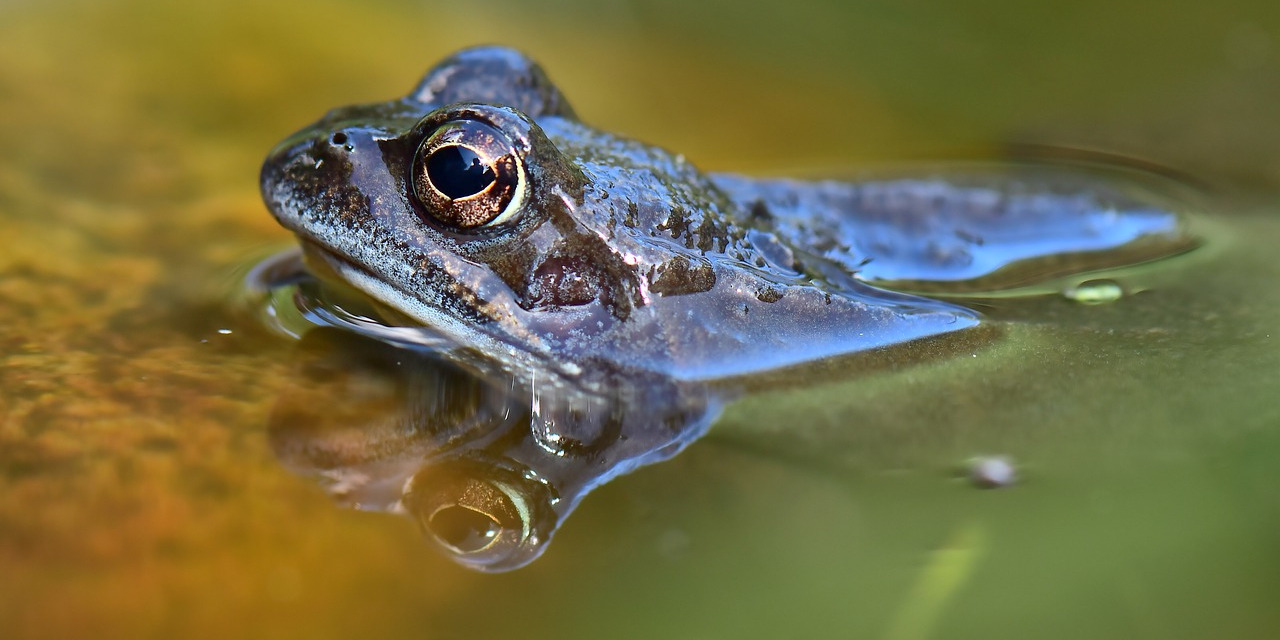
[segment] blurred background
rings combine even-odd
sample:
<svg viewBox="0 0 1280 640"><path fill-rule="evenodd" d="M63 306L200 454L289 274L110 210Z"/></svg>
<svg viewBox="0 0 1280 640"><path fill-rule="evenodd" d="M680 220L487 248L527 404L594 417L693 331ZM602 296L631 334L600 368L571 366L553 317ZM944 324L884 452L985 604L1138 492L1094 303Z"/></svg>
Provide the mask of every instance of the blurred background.
<svg viewBox="0 0 1280 640"><path fill-rule="evenodd" d="M1253 0L1210 3L1131 0L905 2L668 0L199 2L0 1L0 472L0 636L7 638L401 637L654 638L1271 638L1280 631L1280 412L1272 399L1280 374L1272 320L1280 302L1271 247L1280 237L1280 4ZM513 45L537 58L587 122L678 151L705 170L841 176L875 164L999 156L1010 144L1095 150L1169 167L1205 187L1198 225L1208 245L1176 272L1140 277L1155 293L1086 312L1055 299L1003 310L1018 323L978 356L750 398L732 408L711 436L677 459L615 482L587 499L541 561L510 576L471 575L435 554L406 519L335 510L319 489L279 467L264 437L277 389L291 378L287 344L236 309L237 283L254 261L292 242L260 205L256 173L269 147L334 106L402 96L433 63L459 47L484 43ZM981 492L949 477L955 463L978 453L1009 453L1030 479L1010 491Z"/></svg>

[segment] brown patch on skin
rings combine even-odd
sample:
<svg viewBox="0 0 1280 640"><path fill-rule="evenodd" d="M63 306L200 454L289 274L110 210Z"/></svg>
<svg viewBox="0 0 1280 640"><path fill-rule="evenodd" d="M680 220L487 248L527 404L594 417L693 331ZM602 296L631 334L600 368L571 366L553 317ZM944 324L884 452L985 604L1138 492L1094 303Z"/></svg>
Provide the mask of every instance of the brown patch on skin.
<svg viewBox="0 0 1280 640"><path fill-rule="evenodd" d="M662 295L683 295L708 291L714 287L716 279L715 273L711 266L704 262L693 263L685 256L677 256L659 266L649 277L650 281L649 290Z"/></svg>
<svg viewBox="0 0 1280 640"><path fill-rule="evenodd" d="M530 275L527 289L523 290L522 305L532 309L583 305L597 299L608 309L611 315L620 320L628 318L633 308L644 303L639 291L639 277L634 266L626 264L603 239L588 233L579 233L566 237L547 254Z"/></svg>
<svg viewBox="0 0 1280 640"><path fill-rule="evenodd" d="M538 250L527 242L523 242L511 247L509 251L497 256L489 265L493 272L510 288L516 292L525 292L531 285L531 275L538 256Z"/></svg>
<svg viewBox="0 0 1280 640"><path fill-rule="evenodd" d="M752 221L758 223L765 223L773 220L773 215L768 206L762 199L757 199L749 206L749 216Z"/></svg>
<svg viewBox="0 0 1280 640"><path fill-rule="evenodd" d="M763 284L756 290L755 294L756 298L762 302L769 303L775 303L783 298L784 294L782 289L767 284Z"/></svg>
<svg viewBox="0 0 1280 640"><path fill-rule="evenodd" d="M590 264L568 256L551 257L541 263L530 279L528 297L533 306L538 308L576 306L587 304L596 299L601 291L599 274L595 273Z"/></svg>
<svg viewBox="0 0 1280 640"><path fill-rule="evenodd" d="M713 216L705 214L702 223L697 227L698 241L696 245L703 253L714 251L724 251L730 244L730 240L726 225Z"/></svg>
<svg viewBox="0 0 1280 640"><path fill-rule="evenodd" d="M678 207L670 210L666 221L656 227L660 230L669 231L673 239L685 238L687 248L693 248L692 238L689 234L689 228L690 222L688 213L682 208Z"/></svg>

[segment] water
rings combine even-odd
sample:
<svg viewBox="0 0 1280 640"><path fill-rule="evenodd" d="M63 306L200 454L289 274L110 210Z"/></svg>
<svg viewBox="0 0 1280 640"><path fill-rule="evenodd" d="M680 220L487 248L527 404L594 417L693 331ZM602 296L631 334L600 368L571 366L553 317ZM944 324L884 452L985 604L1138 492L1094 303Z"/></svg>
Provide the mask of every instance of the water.
<svg viewBox="0 0 1280 640"><path fill-rule="evenodd" d="M751 6L654 2L533 5L168 4L20 3L0 7L0 306L10 320L0 325L0 622L4 637L455 637L459 636L618 637L1154 638L1273 637L1277 615L1280 439L1274 240L1280 236L1277 11L1271 4L1074 3L1058 7L953 3L946 8L851 6L819 2ZM973 300L998 330L942 356L874 363L860 376L818 371L826 383L765 389L730 406L711 434L675 458L609 484L587 498L538 563L499 577L458 569L425 543L411 520L337 509L321 489L283 467L269 444L267 417L292 374L287 344L229 301L241 268L291 242L263 210L254 184L261 156L281 136L336 105L403 94L430 63L458 46L487 41L518 45L539 57L588 121L674 148L707 169L778 173L840 171L868 162L980 154L1010 140L1093 147L1168 164L1214 187L1202 232L1209 242L1174 268L1109 274L1126 292L1110 304L1082 305L1053 292L1026 298ZM1004 455L1016 463L1020 482L1002 491L978 491L955 467L976 455ZM799 104L817 136L774 133Z"/></svg>

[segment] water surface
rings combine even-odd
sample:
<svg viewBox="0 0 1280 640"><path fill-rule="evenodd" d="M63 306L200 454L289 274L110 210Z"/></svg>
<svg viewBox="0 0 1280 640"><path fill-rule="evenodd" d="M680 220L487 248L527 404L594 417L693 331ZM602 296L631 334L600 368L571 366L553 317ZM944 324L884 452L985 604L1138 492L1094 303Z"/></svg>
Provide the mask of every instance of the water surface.
<svg viewBox="0 0 1280 640"><path fill-rule="evenodd" d="M1280 624L1274 603L1280 590L1280 411L1272 399L1280 377L1275 331L1280 150L1280 40L1275 6L1078 2L1056 6L950 4L947 8L699 3L401 4L219 2L179 6L144 1L11 3L0 10L0 274L0 472L0 629L5 637L460 637L686 637L1078 638L1271 637ZM336 509L318 487L284 469L268 444L267 415L291 375L288 344L239 311L231 297L244 266L292 242L258 202L256 169L273 142L333 106L401 95L434 60L462 45L489 41L521 46L540 59L589 122L677 149L708 170L841 173L869 163L990 154L1010 141L1091 147L1166 164L1209 185L1202 229L1208 245L1168 268L1107 273L1127 291L1118 301L1088 306L1059 295L973 301L1002 333L954 355L863 372L822 371L825 383L763 390L730 406L711 434L675 459L613 482L586 499L545 556L526 569L498 577L467 573L424 544L411 521ZM957 464L984 453L1010 456L1024 480L1009 490L981 491L954 475ZM814 115L783 136L774 134L798 104Z"/></svg>

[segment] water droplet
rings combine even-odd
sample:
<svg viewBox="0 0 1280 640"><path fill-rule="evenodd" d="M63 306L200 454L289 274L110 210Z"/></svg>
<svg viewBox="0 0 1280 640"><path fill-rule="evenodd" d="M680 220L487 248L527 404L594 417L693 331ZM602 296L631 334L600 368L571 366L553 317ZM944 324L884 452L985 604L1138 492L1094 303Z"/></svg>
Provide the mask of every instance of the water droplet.
<svg viewBox="0 0 1280 640"><path fill-rule="evenodd" d="M966 465L969 478L976 486L983 488L1002 488L1011 486L1017 482L1017 475L1015 467L1008 458L1001 456L979 456L969 460Z"/></svg>
<svg viewBox="0 0 1280 640"><path fill-rule="evenodd" d="M1069 287L1063 291L1063 296L1078 303L1092 305L1110 303L1120 299L1126 294L1122 285L1114 280L1106 279L1096 279L1083 282L1073 287Z"/></svg>

